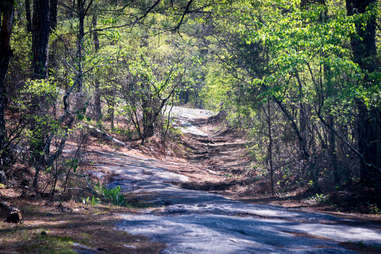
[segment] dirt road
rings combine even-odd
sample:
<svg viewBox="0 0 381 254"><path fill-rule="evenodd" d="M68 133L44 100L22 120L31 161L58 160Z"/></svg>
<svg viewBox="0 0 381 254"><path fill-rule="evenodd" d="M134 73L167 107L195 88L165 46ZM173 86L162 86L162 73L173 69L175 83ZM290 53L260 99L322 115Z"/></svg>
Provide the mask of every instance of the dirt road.
<svg viewBox="0 0 381 254"><path fill-rule="evenodd" d="M345 242L353 242L363 245L381 245L381 226L363 225L355 221L318 213L310 213L274 206L249 204L238 201L231 200L222 196L204 191L181 188L190 180L187 176L167 169L173 167L181 167L182 163L167 162L136 155L108 152L99 152L103 162L95 165L99 170L112 172L114 181L109 186L120 185L125 192L132 193L150 206L138 213L122 215L123 220L117 227L130 233L147 236L156 241L167 243L167 248L161 253L174 253L201 254L205 253L228 254L251 253L357 253L343 247ZM202 139L208 139L210 132L203 127L198 118L205 119L213 114L207 111L177 108L174 115L178 118L184 132ZM228 159L231 147L239 148L240 139L233 144L225 144L225 155L223 149L218 151ZM208 156L208 151L204 152L200 156ZM228 161L222 163L228 165Z"/></svg>

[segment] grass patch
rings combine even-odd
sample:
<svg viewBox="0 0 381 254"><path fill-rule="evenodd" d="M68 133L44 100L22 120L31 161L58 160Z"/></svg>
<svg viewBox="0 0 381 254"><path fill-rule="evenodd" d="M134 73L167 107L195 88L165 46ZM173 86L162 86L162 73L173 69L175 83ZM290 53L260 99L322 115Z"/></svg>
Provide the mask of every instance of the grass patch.
<svg viewBox="0 0 381 254"><path fill-rule="evenodd" d="M73 245L74 241L71 237L63 236L59 236L46 234L38 234L34 233L30 239L26 241L20 246L16 249L22 253L30 253L53 254L73 254L78 253L73 250Z"/></svg>

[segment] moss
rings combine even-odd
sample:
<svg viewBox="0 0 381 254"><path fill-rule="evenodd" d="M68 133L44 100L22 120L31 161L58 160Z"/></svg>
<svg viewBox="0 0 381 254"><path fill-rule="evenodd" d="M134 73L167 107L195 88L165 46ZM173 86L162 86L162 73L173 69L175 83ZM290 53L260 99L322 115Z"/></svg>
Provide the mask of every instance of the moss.
<svg viewBox="0 0 381 254"><path fill-rule="evenodd" d="M92 237L89 233L83 232L79 234L79 239L81 239L81 243L86 245L90 243L90 241L92 238Z"/></svg>
<svg viewBox="0 0 381 254"><path fill-rule="evenodd" d="M77 253L72 249L74 241L71 237L64 236L60 236L44 234L33 234L32 238L24 243L23 245L18 248L18 251L25 253L31 253L52 254L73 254Z"/></svg>

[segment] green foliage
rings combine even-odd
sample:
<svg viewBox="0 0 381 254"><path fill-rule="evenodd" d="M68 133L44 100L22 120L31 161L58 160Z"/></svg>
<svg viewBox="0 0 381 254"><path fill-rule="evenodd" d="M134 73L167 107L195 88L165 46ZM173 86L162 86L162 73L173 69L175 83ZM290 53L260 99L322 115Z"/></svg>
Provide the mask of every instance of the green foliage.
<svg viewBox="0 0 381 254"><path fill-rule="evenodd" d="M121 194L121 190L120 186L117 186L111 189L108 188L99 184L96 185L96 190L102 197L105 201L114 205L121 206L126 206L127 204L125 197ZM91 204L95 203L94 204L99 202L100 201L93 197L91 199ZM88 196L86 202L86 203L90 203L90 199Z"/></svg>
<svg viewBox="0 0 381 254"><path fill-rule="evenodd" d="M214 63L208 66L208 72L205 78L205 84L202 88L200 95L204 102L205 107L212 109L220 109L221 102L227 103L228 105L225 105L225 108L230 104L234 102L230 100L229 91L232 91L235 82L233 77L227 73L222 70L223 66Z"/></svg>
<svg viewBox="0 0 381 254"><path fill-rule="evenodd" d="M170 119L168 123L168 119L164 119L166 120L162 121L162 125L161 130L163 131L167 131L170 136L178 137L182 135L182 134L181 130L174 125L174 123L173 119ZM167 128L168 126L168 130Z"/></svg>
<svg viewBox="0 0 381 254"><path fill-rule="evenodd" d="M46 254L73 254L78 252L73 250L73 239L69 237L56 236L47 234L37 234L22 246L19 246L18 249L22 252L28 252Z"/></svg>
<svg viewBox="0 0 381 254"><path fill-rule="evenodd" d="M126 129L122 128L114 128L113 133L120 135L129 139L131 139L137 134L133 131L135 130Z"/></svg>
<svg viewBox="0 0 381 254"><path fill-rule="evenodd" d="M319 194L320 193L316 193L311 199L318 203L326 203L328 201L329 197L328 195L325 195L321 193Z"/></svg>
<svg viewBox="0 0 381 254"><path fill-rule="evenodd" d="M369 212L373 214L381 214L381 209L376 205L378 204L370 204L369 207Z"/></svg>
<svg viewBox="0 0 381 254"><path fill-rule="evenodd" d="M79 160L76 158L72 158L74 159L68 159L65 161L66 167L72 170L73 170L74 174L77 170L79 165Z"/></svg>
<svg viewBox="0 0 381 254"><path fill-rule="evenodd" d="M99 197L91 196L91 199L90 197L82 198L82 203L85 204L91 204L89 205L94 206L100 203L101 203L101 201Z"/></svg>

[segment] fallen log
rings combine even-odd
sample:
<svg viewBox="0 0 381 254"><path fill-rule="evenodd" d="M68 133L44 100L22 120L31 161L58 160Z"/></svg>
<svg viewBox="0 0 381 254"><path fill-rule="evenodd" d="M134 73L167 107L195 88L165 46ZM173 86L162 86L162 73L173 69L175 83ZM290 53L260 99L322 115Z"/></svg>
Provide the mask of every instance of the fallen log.
<svg viewBox="0 0 381 254"><path fill-rule="evenodd" d="M3 201L1 202L0 203L0 214L2 217L6 217L4 221L8 223L22 223L23 221L23 217L21 212L20 209L17 208L10 205L9 203Z"/></svg>
<svg viewBox="0 0 381 254"><path fill-rule="evenodd" d="M90 125L86 125L87 129L88 129L89 133L91 136L105 140L120 146L125 146L127 145L123 142L115 138L103 131L98 128L95 127Z"/></svg>

